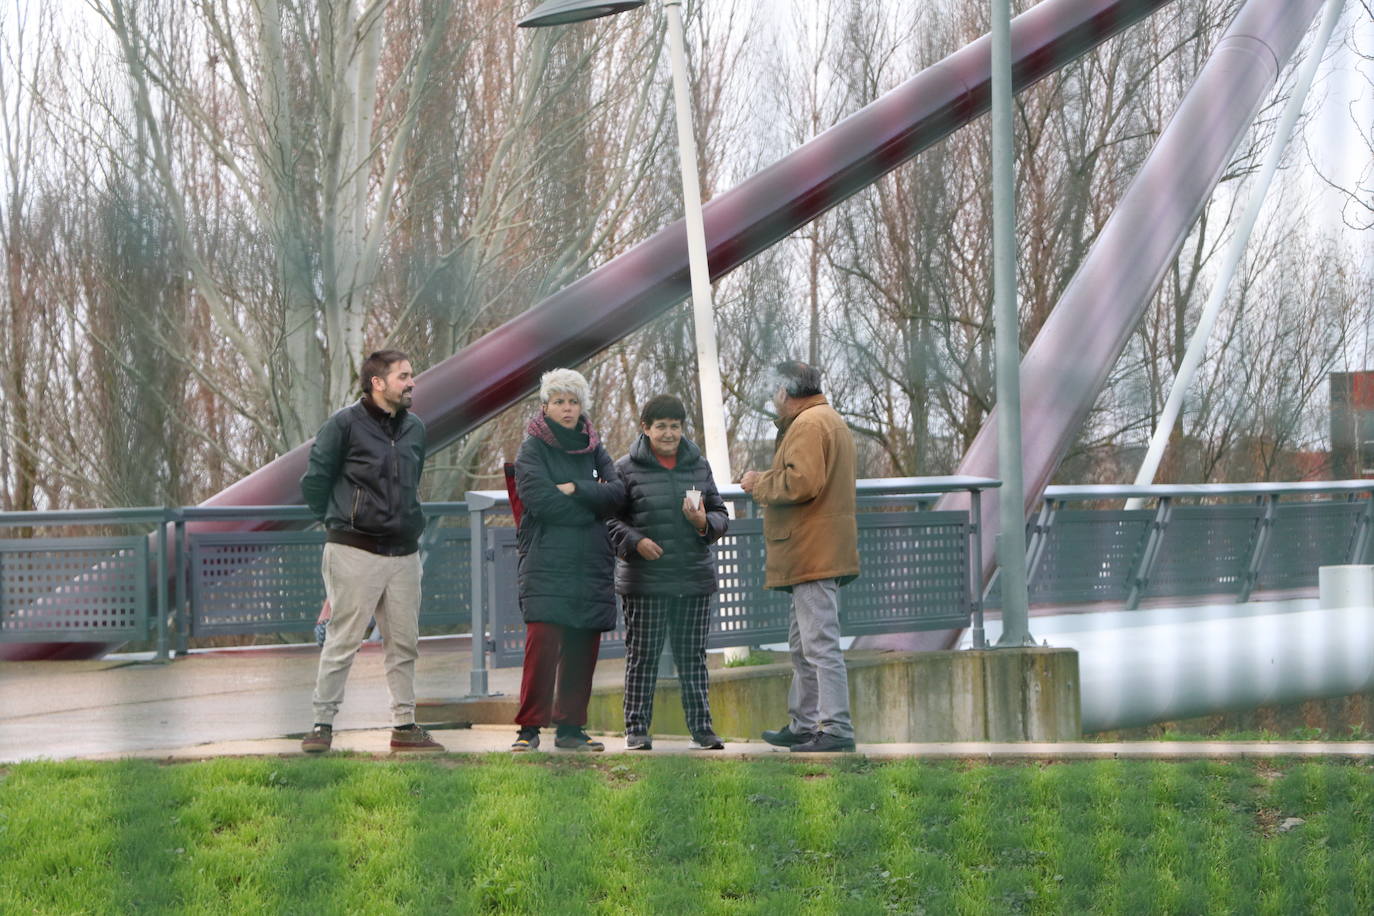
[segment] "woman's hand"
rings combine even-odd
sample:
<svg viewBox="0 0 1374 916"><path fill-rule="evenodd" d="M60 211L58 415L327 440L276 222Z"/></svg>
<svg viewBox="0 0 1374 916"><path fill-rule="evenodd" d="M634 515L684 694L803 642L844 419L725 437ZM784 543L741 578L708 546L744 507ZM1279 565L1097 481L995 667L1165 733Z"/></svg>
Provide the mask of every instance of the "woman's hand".
<svg viewBox="0 0 1374 916"><path fill-rule="evenodd" d="M692 524L696 531L701 532L705 530L707 526L707 518L704 506L700 505L694 507L690 499L684 497L682 508L683 514Z"/></svg>
<svg viewBox="0 0 1374 916"><path fill-rule="evenodd" d="M650 561L656 560L663 555L663 549L655 542L649 538L645 537L637 543L636 548L641 557Z"/></svg>
<svg viewBox="0 0 1374 916"><path fill-rule="evenodd" d="M572 482L564 482L556 485L557 489L564 494L571 496L575 491L575 484Z"/></svg>

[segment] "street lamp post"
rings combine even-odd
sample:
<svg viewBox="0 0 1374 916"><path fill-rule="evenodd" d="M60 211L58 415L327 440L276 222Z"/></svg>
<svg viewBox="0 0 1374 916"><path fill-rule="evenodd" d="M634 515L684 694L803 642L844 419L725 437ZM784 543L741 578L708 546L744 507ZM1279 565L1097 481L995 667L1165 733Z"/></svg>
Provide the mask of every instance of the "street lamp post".
<svg viewBox="0 0 1374 916"><path fill-rule="evenodd" d="M692 126L681 0L664 0L668 22L668 42L673 80L685 224L687 232L696 352L703 420L702 434L707 457L716 479L732 480L725 426L711 292L698 173L697 154ZM648 0L547 0L517 24L522 27L541 27L567 24L615 14L643 6Z"/></svg>
<svg viewBox="0 0 1374 916"><path fill-rule="evenodd" d="M998 496L1001 526L997 544L1002 598L1002 634L997 645L1002 648L1035 645L1028 624L1027 574L1025 560L1025 516L1021 420L1019 322L1017 302L1014 173L1014 149L1010 33L1010 0L993 0L991 29L993 220L996 380L998 416L999 473L1003 483Z"/></svg>

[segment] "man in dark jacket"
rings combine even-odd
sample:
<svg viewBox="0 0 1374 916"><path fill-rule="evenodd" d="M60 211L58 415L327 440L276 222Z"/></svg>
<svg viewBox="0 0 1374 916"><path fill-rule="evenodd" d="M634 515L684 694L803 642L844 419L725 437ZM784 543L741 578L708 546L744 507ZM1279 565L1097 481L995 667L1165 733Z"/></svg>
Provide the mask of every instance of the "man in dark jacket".
<svg viewBox="0 0 1374 916"><path fill-rule="evenodd" d="M662 394L648 401L640 415L641 435L615 466L626 486L626 506L620 517L609 522L617 554L616 590L622 597L625 616L627 657L624 702L626 746L630 751L651 749L650 733L659 654L667 637L679 672L683 709L694 749L721 749L724 745L714 732L709 707L705 651L710 615L710 598L718 590L715 561L708 547L726 532L729 518L707 461L697 446L682 435L686 409L677 397Z"/></svg>
<svg viewBox="0 0 1374 916"><path fill-rule="evenodd" d="M390 746L393 751L440 751L444 748L415 723L414 670L418 649L421 566L418 543L425 525L417 491L426 453L426 430L421 420L409 412L414 384L411 364L406 354L393 350L372 352L361 367L362 398L327 419L316 436L301 487L306 502L327 531L322 570L332 615L321 654L314 697L314 728L301 744L306 753L323 753L331 747L333 721L343 698L348 674L370 618L375 617L384 641L386 674L393 720Z"/></svg>

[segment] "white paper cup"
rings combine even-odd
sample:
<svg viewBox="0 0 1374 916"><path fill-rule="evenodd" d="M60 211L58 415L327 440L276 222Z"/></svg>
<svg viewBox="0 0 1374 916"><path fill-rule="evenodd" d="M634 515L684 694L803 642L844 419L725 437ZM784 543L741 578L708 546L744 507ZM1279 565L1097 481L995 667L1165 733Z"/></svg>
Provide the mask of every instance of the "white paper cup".
<svg viewBox="0 0 1374 916"><path fill-rule="evenodd" d="M700 509L702 505L702 495L700 490L693 488L686 490L685 494L688 504L694 511Z"/></svg>

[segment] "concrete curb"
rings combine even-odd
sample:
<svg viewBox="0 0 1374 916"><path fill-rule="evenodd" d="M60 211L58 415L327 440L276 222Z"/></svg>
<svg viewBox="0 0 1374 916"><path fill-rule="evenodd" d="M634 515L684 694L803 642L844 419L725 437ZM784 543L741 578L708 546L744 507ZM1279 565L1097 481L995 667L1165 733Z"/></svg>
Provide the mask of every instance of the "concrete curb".
<svg viewBox="0 0 1374 916"><path fill-rule="evenodd" d="M1374 742L1062 742L990 743L980 742L859 744L855 754L794 754L759 741L728 741L723 751L691 751L688 738L655 736L652 752L624 751L623 738L617 735L598 736L608 745L605 753L572 752L552 748L551 734L545 748L522 756L532 759L546 759L551 756L574 756L593 760L628 754L641 758L656 755L687 755L705 760L774 758L800 761L863 758L881 761L908 759L927 760L962 760L992 763L1026 761L1063 762L1104 759L1182 761L1203 759L1254 760L1290 758L1313 759L1369 760L1374 766ZM434 736L447 748L447 753L390 754L388 729L347 730L336 733L334 751L392 759L436 758L506 753L515 734L510 726L476 726L462 729L435 729ZM185 747L90 755L85 760L145 759L184 762L230 757L305 757L296 738L275 738L208 743Z"/></svg>

